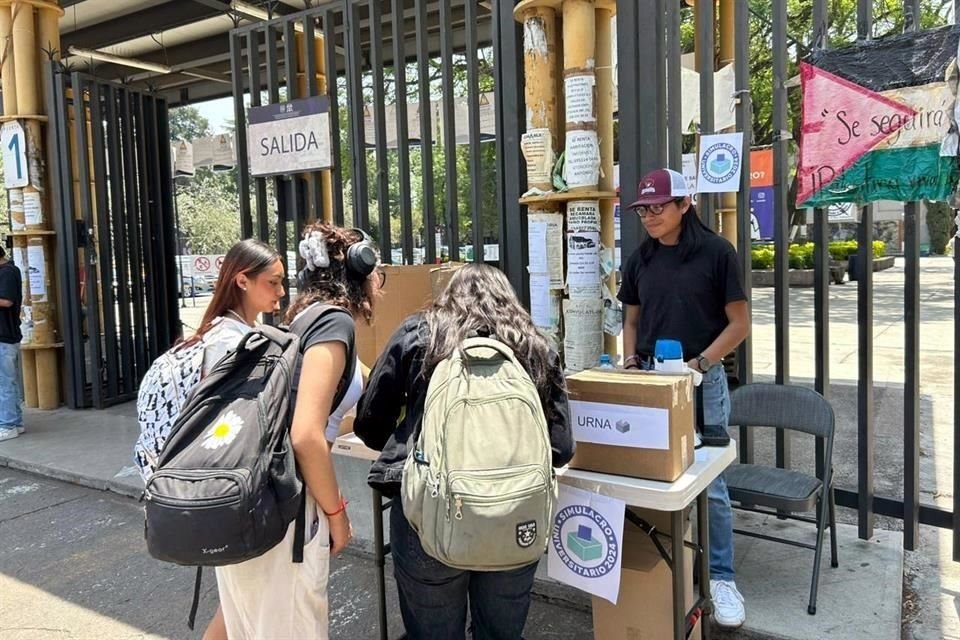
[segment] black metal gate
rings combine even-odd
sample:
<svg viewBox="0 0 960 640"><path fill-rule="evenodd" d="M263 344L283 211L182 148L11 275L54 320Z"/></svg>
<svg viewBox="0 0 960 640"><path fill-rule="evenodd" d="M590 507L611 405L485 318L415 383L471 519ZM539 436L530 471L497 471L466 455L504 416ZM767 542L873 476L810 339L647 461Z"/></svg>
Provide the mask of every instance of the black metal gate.
<svg viewBox="0 0 960 640"><path fill-rule="evenodd" d="M322 0L306 11L234 29L231 33L231 43L242 234L246 237L254 235L274 243L282 253L292 249L305 223L313 219L329 219L336 223L363 227L377 239L385 262L407 264L442 260L484 260L484 246L499 244L501 254L490 262L504 259L497 183L501 174L496 162L501 155L481 125L481 108L492 105L494 79L492 59L493 14L488 3L460 0ZM246 95L252 108L320 95L328 97L334 166L328 178L318 172L270 177L251 177L248 153ZM312 56L315 46L323 52Z"/></svg>
<svg viewBox="0 0 960 640"><path fill-rule="evenodd" d="M56 207L58 293L65 341L64 386L67 405L72 408L103 407L134 399L142 376L155 358L170 347L179 334L171 169L167 108L164 100L64 68L58 63L51 63L47 76L51 130L49 143L55 164L51 171Z"/></svg>

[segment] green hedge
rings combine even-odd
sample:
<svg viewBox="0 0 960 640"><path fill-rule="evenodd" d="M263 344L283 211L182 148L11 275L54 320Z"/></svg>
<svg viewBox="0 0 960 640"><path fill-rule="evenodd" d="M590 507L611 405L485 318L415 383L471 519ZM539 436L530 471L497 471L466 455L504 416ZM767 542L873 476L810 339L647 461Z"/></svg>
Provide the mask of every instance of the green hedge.
<svg viewBox="0 0 960 640"><path fill-rule="evenodd" d="M814 244L810 243L791 244L789 248L789 269L812 269L814 265ZM761 245L753 247L751 252L752 266L753 270L768 270L774 268L775 254L773 245ZM859 246L855 240L849 241L838 241L829 243L829 252L833 260L844 261L851 255L856 254ZM875 258L884 257L886 249L885 244L881 241L874 241L873 246L873 253Z"/></svg>

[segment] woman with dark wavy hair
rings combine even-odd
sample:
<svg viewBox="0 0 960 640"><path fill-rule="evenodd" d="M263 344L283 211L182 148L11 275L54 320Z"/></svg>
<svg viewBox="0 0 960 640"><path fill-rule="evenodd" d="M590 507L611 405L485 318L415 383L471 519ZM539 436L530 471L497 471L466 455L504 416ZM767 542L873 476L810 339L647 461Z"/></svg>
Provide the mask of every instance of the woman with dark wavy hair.
<svg viewBox="0 0 960 640"><path fill-rule="evenodd" d="M429 311L409 317L392 337L370 375L368 388L360 402L354 431L368 446L382 453L370 472L369 483L388 495L398 497L409 444L415 442L421 428L428 385L436 366L460 348L467 337L493 337L510 347L537 388L549 428L553 467L563 466L573 457L573 443L565 384L558 355L535 326L502 271L483 264L468 264L459 269ZM513 571L478 572L454 569L427 555L405 516L399 500L394 500L391 512L391 546L404 624L410 640L464 639L469 600L474 638L520 639L526 621L537 562Z"/></svg>
<svg viewBox="0 0 960 640"><path fill-rule="evenodd" d="M306 266L298 276L299 294L287 312L287 320L300 337L301 358L293 377L294 409L291 427L291 439L299 473L306 486L307 495L303 563L291 562L296 526L292 523L284 540L265 554L240 564L217 568L219 593L229 640L254 640L262 638L309 638L323 640L328 637L327 586L330 556L341 552L353 537L345 501L340 493L328 443L345 413L355 405L362 391L362 378L355 351L355 322L370 320L383 280L376 248L365 232L319 223L308 226L298 250Z"/></svg>

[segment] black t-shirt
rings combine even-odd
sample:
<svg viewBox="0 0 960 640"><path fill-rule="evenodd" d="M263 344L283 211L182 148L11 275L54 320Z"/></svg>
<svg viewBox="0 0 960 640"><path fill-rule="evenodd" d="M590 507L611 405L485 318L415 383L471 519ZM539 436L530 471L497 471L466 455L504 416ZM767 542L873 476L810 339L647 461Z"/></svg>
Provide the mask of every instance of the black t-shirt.
<svg viewBox="0 0 960 640"><path fill-rule="evenodd" d="M22 303L22 278L20 270L11 261L0 266L0 298L13 302L13 307L0 307L0 343L13 344L18 344L22 340L20 316Z"/></svg>
<svg viewBox="0 0 960 640"><path fill-rule="evenodd" d="M350 382L353 378L356 366L355 345L355 323L350 313L342 309L328 311L305 328L300 336L300 347L301 357L298 361L292 386L294 395L294 404L299 386L299 381L302 364L302 357L310 348L319 344L331 342L342 342L347 350L346 366L337 391L331 411L337 408ZM299 315L290 328L299 333ZM305 316L313 311L309 308L303 312Z"/></svg>
<svg viewBox="0 0 960 640"><path fill-rule="evenodd" d="M747 300L741 281L736 252L728 241L716 234L706 234L701 245L694 254L681 261L678 247L658 244L645 265L639 249L629 258L623 269L623 278L618 297L625 305L641 306L637 332L636 347L638 354L652 354L657 339L673 339L681 342L685 360L701 355L728 325L725 308L728 303Z"/></svg>

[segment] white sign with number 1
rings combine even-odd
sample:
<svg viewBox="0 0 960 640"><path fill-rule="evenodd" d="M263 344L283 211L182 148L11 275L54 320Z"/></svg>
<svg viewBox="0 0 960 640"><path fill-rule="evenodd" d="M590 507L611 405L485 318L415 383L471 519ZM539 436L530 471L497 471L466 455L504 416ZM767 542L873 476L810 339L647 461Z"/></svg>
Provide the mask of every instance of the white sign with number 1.
<svg viewBox="0 0 960 640"><path fill-rule="evenodd" d="M23 126L18 121L11 121L4 124L0 130L0 144L2 148L4 183L6 189L20 188L28 185L26 137Z"/></svg>

